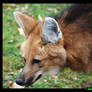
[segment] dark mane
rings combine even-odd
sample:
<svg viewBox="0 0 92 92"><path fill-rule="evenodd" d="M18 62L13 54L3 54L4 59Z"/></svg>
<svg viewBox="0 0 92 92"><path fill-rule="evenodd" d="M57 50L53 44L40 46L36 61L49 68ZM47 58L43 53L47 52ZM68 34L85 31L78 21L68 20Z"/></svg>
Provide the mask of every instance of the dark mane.
<svg viewBox="0 0 92 92"><path fill-rule="evenodd" d="M86 13L92 12L92 4L73 4L73 5L67 8L61 12L56 16L55 17L56 20L62 18L62 17L65 11L66 13L67 11L67 14L64 19L64 23L68 24L74 21L83 15L88 14Z"/></svg>

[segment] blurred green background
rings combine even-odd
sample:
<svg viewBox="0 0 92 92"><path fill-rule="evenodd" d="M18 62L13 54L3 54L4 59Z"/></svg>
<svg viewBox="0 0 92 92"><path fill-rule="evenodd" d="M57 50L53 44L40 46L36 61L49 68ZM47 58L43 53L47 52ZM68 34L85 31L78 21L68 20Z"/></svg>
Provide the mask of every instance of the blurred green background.
<svg viewBox="0 0 92 92"><path fill-rule="evenodd" d="M3 81L3 88L13 88L12 86L19 74L23 67L23 59L20 55L19 52L18 43L20 43L24 41L23 37L19 35L19 33L17 29L18 28L14 18L13 13L15 11L19 11L27 15L31 16L35 19L39 21L38 17L40 16L44 19L47 16L54 16L67 7L71 5L72 4L3 4ZM61 72L54 78L48 76L44 76L36 82L31 86L25 88L78 88L87 87L91 85L92 81L92 72L90 73L86 73L74 71L69 68L66 68Z"/></svg>

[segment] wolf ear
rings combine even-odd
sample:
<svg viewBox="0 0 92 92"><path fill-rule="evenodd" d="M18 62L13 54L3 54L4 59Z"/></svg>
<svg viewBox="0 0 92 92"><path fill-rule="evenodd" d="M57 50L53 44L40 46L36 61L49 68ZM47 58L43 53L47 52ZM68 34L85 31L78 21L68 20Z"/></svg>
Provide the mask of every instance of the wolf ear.
<svg viewBox="0 0 92 92"><path fill-rule="evenodd" d="M24 36L26 39L28 37L32 30L35 26L37 23L34 19L19 12L14 12L14 16L16 21L20 28L19 27L20 34Z"/></svg>
<svg viewBox="0 0 92 92"><path fill-rule="evenodd" d="M42 41L44 44L49 43L54 43L58 42L59 38L62 37L62 33L61 33L60 29L56 20L50 17L46 17L43 25L42 34Z"/></svg>

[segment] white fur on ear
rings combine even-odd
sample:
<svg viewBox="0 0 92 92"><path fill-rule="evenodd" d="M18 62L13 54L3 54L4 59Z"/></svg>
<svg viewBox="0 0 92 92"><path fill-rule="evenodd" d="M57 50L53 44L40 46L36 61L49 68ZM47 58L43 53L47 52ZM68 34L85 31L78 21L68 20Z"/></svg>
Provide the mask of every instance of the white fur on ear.
<svg viewBox="0 0 92 92"><path fill-rule="evenodd" d="M22 28L18 28L20 35L22 35L24 38L25 36L24 32Z"/></svg>
<svg viewBox="0 0 92 92"><path fill-rule="evenodd" d="M14 12L13 14L17 24L18 24L20 28L18 28L18 29L20 33L20 35L24 36L25 39L25 36L23 28L24 28L23 25L22 21L21 20L18 16L18 15L23 13L18 12Z"/></svg>
<svg viewBox="0 0 92 92"><path fill-rule="evenodd" d="M60 38L62 37L62 34L59 27L57 22L54 18L48 17L46 17L43 25L42 34L42 39L43 43L56 43L59 39Z"/></svg>
<svg viewBox="0 0 92 92"><path fill-rule="evenodd" d="M23 36L25 35L25 38L26 40L35 26L36 25L39 23L31 17L26 15L19 12L15 12L14 13L13 12L15 19L17 23L20 28L19 29L20 33L21 31ZM24 35L23 33L24 31ZM23 31L23 32L22 33L22 31Z"/></svg>

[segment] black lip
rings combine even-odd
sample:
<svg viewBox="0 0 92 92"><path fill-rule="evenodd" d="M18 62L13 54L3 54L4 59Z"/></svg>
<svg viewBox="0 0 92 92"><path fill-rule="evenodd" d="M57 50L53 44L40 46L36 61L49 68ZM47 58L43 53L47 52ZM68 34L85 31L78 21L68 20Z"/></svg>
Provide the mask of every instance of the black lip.
<svg viewBox="0 0 92 92"><path fill-rule="evenodd" d="M31 77L26 81L27 82L23 84L27 86L29 85L32 85L33 84L32 79L33 81L33 77Z"/></svg>
<svg viewBox="0 0 92 92"><path fill-rule="evenodd" d="M41 78L42 74L40 74L35 81L36 81Z"/></svg>
<svg viewBox="0 0 92 92"><path fill-rule="evenodd" d="M28 86L33 86L31 85L37 81L37 80L41 78L42 74L40 74L34 82L32 82L33 78L34 77L29 78L25 84L23 84L27 87Z"/></svg>

